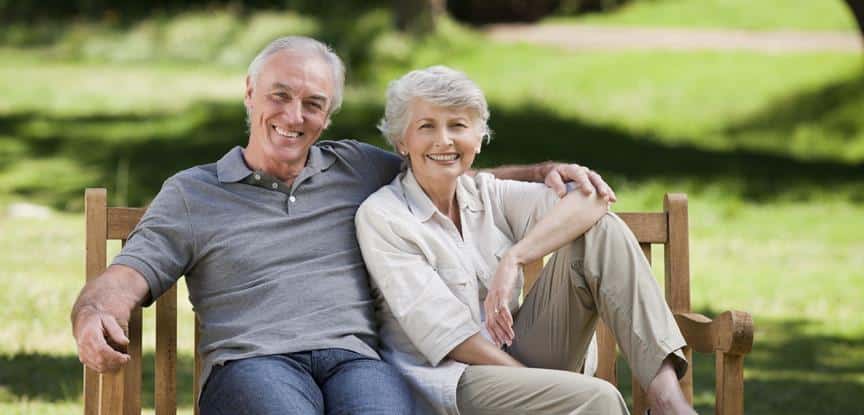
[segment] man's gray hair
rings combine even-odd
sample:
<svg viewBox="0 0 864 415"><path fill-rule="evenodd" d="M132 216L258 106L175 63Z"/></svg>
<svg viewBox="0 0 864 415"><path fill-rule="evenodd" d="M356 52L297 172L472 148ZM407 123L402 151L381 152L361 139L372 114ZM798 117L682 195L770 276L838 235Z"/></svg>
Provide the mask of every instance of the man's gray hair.
<svg viewBox="0 0 864 415"><path fill-rule="evenodd" d="M488 141L491 137L491 132L487 124L490 116L486 99L481 89L470 79L464 73L445 66L438 65L427 68L412 71L401 78L390 83L387 92L387 99L384 117L379 122L378 129L394 148L401 141L406 130L410 115L408 110L413 99L419 98L441 107L466 109L475 113L480 122L481 134Z"/></svg>
<svg viewBox="0 0 864 415"><path fill-rule="evenodd" d="M261 50L249 65L247 74L254 85L257 80L261 67L268 57L280 51L288 51L319 56L332 70L333 90L333 96L329 97L331 101L328 111L328 116L336 112L341 107L345 80L345 67L340 57L327 45L317 40L302 36L288 36L274 40Z"/></svg>

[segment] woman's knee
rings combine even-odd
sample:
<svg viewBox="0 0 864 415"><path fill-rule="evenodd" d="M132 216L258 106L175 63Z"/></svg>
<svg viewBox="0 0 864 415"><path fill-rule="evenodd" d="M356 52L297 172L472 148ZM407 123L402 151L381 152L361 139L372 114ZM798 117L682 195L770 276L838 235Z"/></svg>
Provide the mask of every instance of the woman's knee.
<svg viewBox="0 0 864 415"><path fill-rule="evenodd" d="M592 413L615 414L628 414L626 404L619 390L612 384L604 380L597 378L593 378L591 389L591 399L585 404L587 410Z"/></svg>

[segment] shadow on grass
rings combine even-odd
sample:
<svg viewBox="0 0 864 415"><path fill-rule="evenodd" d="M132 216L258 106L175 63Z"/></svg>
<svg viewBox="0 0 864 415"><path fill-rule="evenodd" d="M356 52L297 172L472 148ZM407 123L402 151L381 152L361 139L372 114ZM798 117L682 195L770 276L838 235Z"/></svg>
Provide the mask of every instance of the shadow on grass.
<svg viewBox="0 0 864 415"><path fill-rule="evenodd" d="M150 115L101 115L77 117L46 116L36 113L23 113L0 116L0 156L0 189L67 209L81 209L82 189L87 186L107 187L117 197L113 202L140 206L154 196L166 178L184 168L215 161L234 145L246 145L245 115L239 102L200 102L178 113ZM508 163L532 163L550 159L574 161L590 166L610 177L612 184L622 178L638 181L658 178L729 182L745 197L756 200L769 199L792 189L810 185L818 187L859 183L864 177L864 164L803 161L792 157L747 151L719 152L688 146L668 146L662 136L641 136L619 129L561 116L529 104L517 109L493 108L491 125L497 136L478 160L479 167ZM374 127L384 109L379 105L349 101L324 136L339 138L353 137L379 145L384 144Z"/></svg>
<svg viewBox="0 0 864 415"><path fill-rule="evenodd" d="M50 402L73 401L80 399L83 392L83 370L76 355L65 355L61 356L37 353L23 353L12 355L0 355L0 388L3 392L0 396L0 400L34 400ZM191 407L193 403L193 356L179 353L177 369L177 399L178 407ZM154 353L144 353L142 369L142 406L146 408L154 408Z"/></svg>
<svg viewBox="0 0 864 415"><path fill-rule="evenodd" d="M813 150L810 156L821 157L828 155L839 156L848 160L864 160L864 123L861 118L864 111L864 70L847 77L813 89L800 91L780 99L749 118L732 125L726 129L725 134L731 142L738 145L759 146L764 148L779 149L799 147Z"/></svg>
<svg viewBox="0 0 864 415"><path fill-rule="evenodd" d="M862 414L862 409L858 399L864 392L864 337L850 338L830 335L812 334L819 329L816 321L801 319L761 319L755 315L756 330L753 351L745 357L745 383L744 412L748 414ZM694 399L698 413L713 413L715 378L714 355L704 354L694 354L693 362L694 384ZM631 397L630 372L626 362L619 355L618 376L622 392L630 403ZM700 313L710 316L717 315L709 310L704 310Z"/></svg>

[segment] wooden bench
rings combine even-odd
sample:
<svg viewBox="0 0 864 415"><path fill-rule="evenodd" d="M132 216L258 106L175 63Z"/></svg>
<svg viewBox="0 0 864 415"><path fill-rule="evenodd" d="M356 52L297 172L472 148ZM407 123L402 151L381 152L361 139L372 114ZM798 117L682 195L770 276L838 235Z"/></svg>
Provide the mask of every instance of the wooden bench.
<svg viewBox="0 0 864 415"><path fill-rule="evenodd" d="M753 327L751 316L745 312L729 311L719 314L714 320L691 312L690 297L689 245L687 200L684 194L666 194L663 212L633 213L618 213L635 234L647 258L651 260L652 245L664 245L665 271L665 295L688 344L684 354L692 361L692 351L715 354L716 415L743 415L743 357L752 349ZM129 326L129 353L133 359L120 372L108 374L100 374L84 368L84 413L88 415L126 414L141 414L142 364L141 340L142 315L140 307L134 311ZM107 268L107 240L119 240L124 242L144 213L145 208L108 207L106 189L87 189L85 193L86 233L86 275L88 279L98 276ZM176 414L177 392L176 372L177 364L177 293L175 285L156 301L155 414L161 415ZM597 376L617 385L616 372L616 344L610 330L600 322L597 331L599 358ZM646 407L646 396L633 378L633 413L642 415ZM542 265L539 261L526 267L526 293L539 274ZM692 403L693 395L692 363L681 383L686 398ZM199 336L196 319L194 385L198 383L200 364L197 348ZM197 395L194 399L194 413L198 414Z"/></svg>

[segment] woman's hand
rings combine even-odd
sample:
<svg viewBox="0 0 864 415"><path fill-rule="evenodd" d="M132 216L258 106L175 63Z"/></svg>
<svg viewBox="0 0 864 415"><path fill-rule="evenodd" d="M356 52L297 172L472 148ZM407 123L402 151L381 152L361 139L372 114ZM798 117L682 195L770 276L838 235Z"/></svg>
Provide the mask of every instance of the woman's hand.
<svg viewBox="0 0 864 415"><path fill-rule="evenodd" d="M501 260L491 281L484 303L484 308L486 315L486 327L494 343L499 347L503 344L510 346L515 336L513 329L513 319L508 305L512 297L514 285L518 277L519 263L515 256L508 251Z"/></svg>

